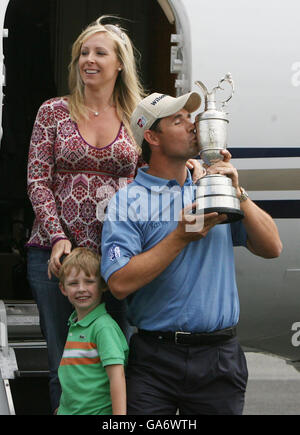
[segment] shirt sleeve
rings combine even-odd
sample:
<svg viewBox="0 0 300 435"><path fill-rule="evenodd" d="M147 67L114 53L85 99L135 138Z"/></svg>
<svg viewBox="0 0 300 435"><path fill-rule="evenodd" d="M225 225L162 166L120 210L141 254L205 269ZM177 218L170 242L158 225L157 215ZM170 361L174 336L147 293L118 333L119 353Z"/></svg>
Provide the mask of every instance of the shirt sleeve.
<svg viewBox="0 0 300 435"><path fill-rule="evenodd" d="M122 337L122 332L117 330L113 325L109 326L102 327L97 336L97 345L99 354L103 367L108 365L119 364L126 365L126 352L128 352L128 347L126 343L125 337Z"/></svg>
<svg viewBox="0 0 300 435"><path fill-rule="evenodd" d="M32 204L35 215L37 219L42 225L43 230L46 232L52 245L57 241L61 239L67 239L61 226L57 212L55 200L52 188L53 173L55 168L54 153L54 145L56 137L56 121L50 101L42 104L38 112L33 128L30 144L28 163L28 176L27 181L29 198Z"/></svg>
<svg viewBox="0 0 300 435"><path fill-rule="evenodd" d="M101 248L102 257L101 262L101 274L106 281L107 281L112 274L126 265L132 257L141 253L142 252L143 236L141 229L141 222L129 218L126 207L127 201L126 188L120 190L112 199L109 203L105 220L102 231Z"/></svg>
<svg viewBox="0 0 300 435"><path fill-rule="evenodd" d="M247 233L242 221L241 219L240 221L232 223L231 224L231 230L233 246L242 246L246 247L247 245Z"/></svg>

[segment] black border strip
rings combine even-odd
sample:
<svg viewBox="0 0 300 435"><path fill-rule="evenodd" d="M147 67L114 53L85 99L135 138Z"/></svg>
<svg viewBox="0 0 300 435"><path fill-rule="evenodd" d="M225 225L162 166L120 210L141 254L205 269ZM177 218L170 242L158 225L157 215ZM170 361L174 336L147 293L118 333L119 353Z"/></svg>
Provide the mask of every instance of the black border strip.
<svg viewBox="0 0 300 435"><path fill-rule="evenodd" d="M232 158L257 158L288 157L300 157L300 147L296 148L285 148L229 148L228 149L232 155Z"/></svg>
<svg viewBox="0 0 300 435"><path fill-rule="evenodd" d="M292 218L300 218L300 200L255 200L254 202L261 208L271 215L274 218L281 218L285 219Z"/></svg>

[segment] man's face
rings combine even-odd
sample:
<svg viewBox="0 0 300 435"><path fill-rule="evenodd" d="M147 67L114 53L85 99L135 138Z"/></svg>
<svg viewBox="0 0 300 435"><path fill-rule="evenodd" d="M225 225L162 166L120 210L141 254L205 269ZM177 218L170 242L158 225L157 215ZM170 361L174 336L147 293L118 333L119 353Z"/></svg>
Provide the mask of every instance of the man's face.
<svg viewBox="0 0 300 435"><path fill-rule="evenodd" d="M163 154L164 155L173 159L186 160L197 155L199 151L197 143L197 139L195 131L195 126L190 119L190 113L184 109L181 110L170 116L162 119L160 122L160 131L155 132L159 140L160 149Z"/></svg>

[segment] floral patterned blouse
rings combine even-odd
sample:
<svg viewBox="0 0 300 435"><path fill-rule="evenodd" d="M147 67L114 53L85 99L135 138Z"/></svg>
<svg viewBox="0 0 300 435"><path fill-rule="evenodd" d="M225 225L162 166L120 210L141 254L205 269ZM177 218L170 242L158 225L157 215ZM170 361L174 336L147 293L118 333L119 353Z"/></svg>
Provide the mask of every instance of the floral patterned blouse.
<svg viewBox="0 0 300 435"><path fill-rule="evenodd" d="M73 247L82 246L99 251L101 240L101 232L105 206L113 194L125 183L132 182L138 167L144 163L122 123L116 138L112 143L102 148L98 148L88 144L80 134L77 124L71 119L68 107L67 98L59 97L44 102L39 109L33 129L30 145L28 167L28 192L35 214L35 218L30 238L27 244L29 246L51 249L54 243L61 239L69 239L72 243Z"/></svg>

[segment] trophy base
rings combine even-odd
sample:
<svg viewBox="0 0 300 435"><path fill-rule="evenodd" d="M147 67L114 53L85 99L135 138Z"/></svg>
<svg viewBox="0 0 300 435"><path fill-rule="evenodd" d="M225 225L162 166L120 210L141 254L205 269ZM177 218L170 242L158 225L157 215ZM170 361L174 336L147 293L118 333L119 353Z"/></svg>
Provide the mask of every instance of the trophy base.
<svg viewBox="0 0 300 435"><path fill-rule="evenodd" d="M236 190L232 185L231 179L225 176L218 174L208 175L197 181L196 202L197 202L196 209L196 214L205 214L213 212L217 212L220 214L226 214L228 218L223 223L228 223L235 222L242 219L244 217L244 213L240 209L240 202L236 195Z"/></svg>
<svg viewBox="0 0 300 435"><path fill-rule="evenodd" d="M234 209L226 207L209 207L211 208L199 209L196 210L196 214L206 214L214 212L216 212L219 214L225 214L227 215L227 219L223 222L220 224L224 224L236 222L244 218L244 213L242 210L238 209Z"/></svg>

